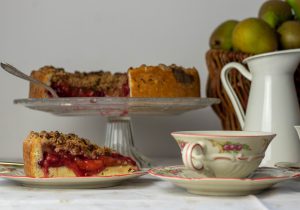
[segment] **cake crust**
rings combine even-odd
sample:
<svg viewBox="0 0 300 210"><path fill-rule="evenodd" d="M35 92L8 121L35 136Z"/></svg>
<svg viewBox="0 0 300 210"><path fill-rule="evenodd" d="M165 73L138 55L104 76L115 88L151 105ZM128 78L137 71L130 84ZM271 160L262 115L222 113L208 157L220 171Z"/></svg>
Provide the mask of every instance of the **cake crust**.
<svg viewBox="0 0 300 210"><path fill-rule="evenodd" d="M54 74L61 71L62 69L55 68L52 66L45 66L37 70L31 72L31 77L32 77L40 81L49 86L51 86L51 79ZM37 85L34 83L30 82L29 94L29 98L48 98L49 96L46 89L39 85Z"/></svg>
<svg viewBox="0 0 300 210"><path fill-rule="evenodd" d="M31 133L30 133L28 137L26 139L23 144L23 151L24 167L24 171L26 176L33 177L42 177L42 170L39 170L38 163L38 162L34 160L38 160L42 159L42 155L41 146L40 142L38 138L34 138Z"/></svg>

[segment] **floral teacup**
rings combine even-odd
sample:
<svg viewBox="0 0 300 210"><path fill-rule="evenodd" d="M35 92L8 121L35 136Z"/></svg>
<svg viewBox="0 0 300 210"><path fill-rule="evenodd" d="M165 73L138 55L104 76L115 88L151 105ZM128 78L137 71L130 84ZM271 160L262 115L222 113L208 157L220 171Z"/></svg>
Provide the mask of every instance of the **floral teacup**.
<svg viewBox="0 0 300 210"><path fill-rule="evenodd" d="M264 157L265 152L271 140L275 137L275 133L240 131L181 131L171 133L177 142L181 150L182 158L184 164L187 168L198 171L205 174L210 177L237 178L242 178L246 177L258 167Z"/></svg>

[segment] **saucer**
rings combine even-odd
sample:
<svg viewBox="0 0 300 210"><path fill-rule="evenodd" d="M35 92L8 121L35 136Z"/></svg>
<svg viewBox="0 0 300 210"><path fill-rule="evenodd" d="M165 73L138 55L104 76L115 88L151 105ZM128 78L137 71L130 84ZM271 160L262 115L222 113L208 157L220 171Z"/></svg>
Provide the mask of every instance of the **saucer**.
<svg viewBox="0 0 300 210"><path fill-rule="evenodd" d="M67 177L45 178L37 178L29 177L25 176L23 168L24 167L8 165L10 166L0 165L0 178L2 178L27 187L44 188L71 188L80 189L97 188L110 187L118 185L125 181L144 175L147 173L145 170L143 170L126 174L121 174L110 176L102 176L80 177Z"/></svg>
<svg viewBox="0 0 300 210"><path fill-rule="evenodd" d="M164 167L149 169L149 174L167 181L169 181L176 185L185 189L189 192L194 194L207 195L211 195L232 196L254 194L258 193L278 183L286 180L290 180L295 178L300 177L300 172L296 172L275 168L271 168L265 167L259 168L254 172L247 178L240 179L238 178L209 178L193 170L187 169L183 166L167 166L169 167Z"/></svg>

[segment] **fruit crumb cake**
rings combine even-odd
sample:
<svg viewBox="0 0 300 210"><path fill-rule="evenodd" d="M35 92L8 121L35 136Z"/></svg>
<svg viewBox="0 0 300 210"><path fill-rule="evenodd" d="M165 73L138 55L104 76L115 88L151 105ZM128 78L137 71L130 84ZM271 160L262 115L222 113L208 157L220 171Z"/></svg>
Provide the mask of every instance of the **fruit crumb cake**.
<svg viewBox="0 0 300 210"><path fill-rule="evenodd" d="M35 132L31 131L23 143L23 149L24 167L25 175L31 177L64 177L87 176L108 176L120 174L127 174L139 170L139 169L135 161L129 157L124 156L108 148L98 146L85 139L81 138L74 134L64 134L57 131L45 132L47 131Z"/></svg>
<svg viewBox="0 0 300 210"><path fill-rule="evenodd" d="M39 80L52 87L60 97L129 97L200 97L200 80L198 72L195 68L185 68L173 64L168 66L163 64L155 66L150 66L142 65L136 68L130 67L126 73L112 73L107 71L87 72L78 72L70 73L61 68L56 68L52 66L45 66L36 71L32 71L31 76ZM51 94L41 87L32 83L30 85L29 98L44 98L51 97Z"/></svg>

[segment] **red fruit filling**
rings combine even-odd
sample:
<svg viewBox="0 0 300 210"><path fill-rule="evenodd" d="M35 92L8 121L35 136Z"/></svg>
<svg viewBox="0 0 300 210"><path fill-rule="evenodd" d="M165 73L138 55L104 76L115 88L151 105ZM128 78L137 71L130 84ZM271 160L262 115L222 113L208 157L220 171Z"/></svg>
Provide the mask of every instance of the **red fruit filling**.
<svg viewBox="0 0 300 210"><path fill-rule="evenodd" d="M127 83L123 84L122 89L122 96L127 97L129 97L130 92L130 88L129 87L128 80Z"/></svg>
<svg viewBox="0 0 300 210"><path fill-rule="evenodd" d="M79 87L72 87L68 84L66 83L61 82L57 83L53 83L51 86L56 92L57 93L59 97L104 97L105 95L104 91L97 90L91 89L93 88Z"/></svg>
<svg viewBox="0 0 300 210"><path fill-rule="evenodd" d="M136 162L129 157L123 156L119 154L113 153L109 156L99 156L95 159L89 159L82 156L73 156L66 152L61 152L57 153L53 152L49 153L50 152L43 152L43 158L38 164L43 170L45 177L48 177L49 173L49 167L60 167L64 166L70 169L74 172L76 176L92 176L97 174L104 170L106 167L113 166L126 165L130 164L136 167Z"/></svg>
<svg viewBox="0 0 300 210"><path fill-rule="evenodd" d="M98 90L94 88L90 87L74 87L65 82L52 83L51 86L56 92L59 97L98 97L113 96L124 97L128 97L130 92L129 88L128 81L120 87L117 87L113 88L113 91L107 92L102 90ZM48 94L50 98L51 96L50 91Z"/></svg>

